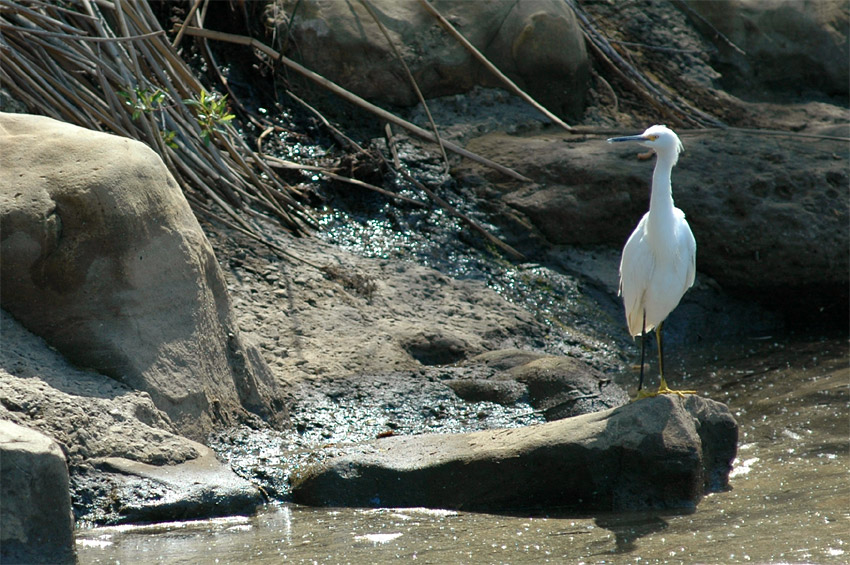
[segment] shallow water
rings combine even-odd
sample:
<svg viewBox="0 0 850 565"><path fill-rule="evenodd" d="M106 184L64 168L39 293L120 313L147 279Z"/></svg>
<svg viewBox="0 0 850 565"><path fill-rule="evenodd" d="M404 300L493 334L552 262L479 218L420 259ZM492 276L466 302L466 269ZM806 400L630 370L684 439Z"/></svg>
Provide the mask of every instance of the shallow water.
<svg viewBox="0 0 850 565"><path fill-rule="evenodd" d="M664 562L739 563L850 563L850 407L847 339L839 338L788 341L760 340L693 354L684 362L690 373L670 379L672 385L699 389L703 395L728 403L740 425L739 453L730 479L732 490L705 496L694 512L683 514L659 512L584 516L535 516L482 514L420 509L318 509L289 504L267 506L255 516L166 524L81 529L76 533L79 563L375 563L416 560L425 563L657 563Z"/></svg>

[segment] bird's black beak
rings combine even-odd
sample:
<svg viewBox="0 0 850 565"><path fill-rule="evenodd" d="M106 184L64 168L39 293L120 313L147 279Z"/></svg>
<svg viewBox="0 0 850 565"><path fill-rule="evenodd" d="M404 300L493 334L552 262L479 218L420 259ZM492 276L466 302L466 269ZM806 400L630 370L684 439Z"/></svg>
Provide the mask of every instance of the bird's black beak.
<svg viewBox="0 0 850 565"><path fill-rule="evenodd" d="M634 135L632 136L619 137L611 138L607 139L607 142L611 143L615 142L638 141L646 141L647 139L642 135Z"/></svg>

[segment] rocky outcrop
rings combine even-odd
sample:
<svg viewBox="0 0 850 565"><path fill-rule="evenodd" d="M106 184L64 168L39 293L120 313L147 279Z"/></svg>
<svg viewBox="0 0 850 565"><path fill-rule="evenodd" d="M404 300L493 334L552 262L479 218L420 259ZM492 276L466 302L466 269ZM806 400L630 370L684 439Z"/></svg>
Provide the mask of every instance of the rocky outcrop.
<svg viewBox="0 0 850 565"><path fill-rule="evenodd" d="M582 111L590 72L583 36L574 15L566 3L554 0L527 2L472 2L453 0L437 0L431 4L498 68L550 110L565 116L577 116ZM290 1L276 1L274 13L278 37L286 37L290 47L287 54L321 75L366 98L396 105L413 105L419 102L404 70L379 27L362 3L331 0ZM374 1L370 4L408 66L425 98L467 92L476 85L502 86L499 80L488 71L417 2Z"/></svg>
<svg viewBox="0 0 850 565"><path fill-rule="evenodd" d="M0 309L0 332L4 344L0 351L0 418L11 426L16 424L45 434L61 445L70 465L74 510L88 521L102 523L185 519L249 512L263 501L259 490L219 462L208 447L179 435L166 414L156 408L147 392L141 392L100 374L75 368L40 338L31 334L7 313ZM43 468L32 466L34 481L58 484ZM35 530L39 521L20 513L20 520ZM66 489L68 471L62 455ZM10 504L9 512L19 514Z"/></svg>
<svg viewBox="0 0 850 565"><path fill-rule="evenodd" d="M0 418L37 430L62 443L72 464L94 458L119 457L154 465L173 465L199 457L198 444L177 434L169 418L154 405L148 393L134 390L127 386L100 374L75 368L59 353L49 348L45 342L25 329L6 312L0 309L0 333L3 337L3 346L0 350Z"/></svg>
<svg viewBox="0 0 850 565"><path fill-rule="evenodd" d="M2 306L29 329L80 366L92 368L150 396L156 406L169 416L179 432L200 440L216 425L231 425L258 415L271 422L285 422L285 411L264 361L254 349L243 342L233 316L220 269L211 248L178 186L157 155L140 142L75 127L48 118L0 113L0 221Z"/></svg>
<svg viewBox="0 0 850 565"><path fill-rule="evenodd" d="M4 420L0 420L0 560L4 563L74 563L74 527L69 489L69 475L65 457L59 445L50 438L40 433Z"/></svg>
<svg viewBox="0 0 850 565"><path fill-rule="evenodd" d="M840 310L840 304L834 300L846 295L850 262L846 251L850 243L848 207L841 200L848 182L845 141L791 136L761 136L745 131L682 133L685 150L673 172L673 195L677 206L684 210L698 243L697 268L729 290L745 292L780 304L792 295L816 309ZM601 140L574 144L570 137L554 133L522 137L492 134L470 141L467 148L514 168L537 182L532 185L511 184L472 165L463 165L493 180L494 195L529 219L548 241L557 244L601 244L620 247L647 208L653 162L637 160L635 151L622 151Z"/></svg>
<svg viewBox="0 0 850 565"><path fill-rule="evenodd" d="M737 447L737 424L725 405L695 396L684 399L674 396L662 396L591 414L521 428L455 434L391 437L350 448L339 448L335 456L302 470L293 480L293 497L302 504L324 505L403 507L419 506L473 510L527 510L534 507L614 511L653 508L678 508L694 506L705 493L725 488Z"/></svg>

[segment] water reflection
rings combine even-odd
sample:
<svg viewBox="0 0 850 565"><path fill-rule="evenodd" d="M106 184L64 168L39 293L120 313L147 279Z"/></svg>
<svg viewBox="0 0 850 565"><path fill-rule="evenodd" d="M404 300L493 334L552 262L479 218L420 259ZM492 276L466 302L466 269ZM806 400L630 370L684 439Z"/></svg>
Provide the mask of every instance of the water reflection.
<svg viewBox="0 0 850 565"><path fill-rule="evenodd" d="M611 531L615 537L615 546L610 552L617 553L630 553L636 549L636 542L639 538L665 530L670 526L660 515L652 513L637 513L633 514L623 514L597 517L594 521L596 525Z"/></svg>

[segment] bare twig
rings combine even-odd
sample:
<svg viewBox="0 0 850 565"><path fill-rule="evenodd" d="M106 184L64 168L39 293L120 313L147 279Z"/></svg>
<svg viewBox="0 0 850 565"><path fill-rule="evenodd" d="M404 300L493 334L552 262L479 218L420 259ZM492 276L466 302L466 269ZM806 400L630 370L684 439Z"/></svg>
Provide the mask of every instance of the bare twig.
<svg viewBox="0 0 850 565"><path fill-rule="evenodd" d="M184 25L188 23L191 20L202 1L203 0L195 0L191 8L184 21ZM183 28L181 28L177 35L172 43L172 48L177 49L178 48L183 36Z"/></svg>
<svg viewBox="0 0 850 565"><path fill-rule="evenodd" d="M459 211L453 206L413 177L401 167L397 172L423 192L438 205L454 216L460 219L466 224L484 237L490 242L509 254L513 259L522 260L527 259L524 255L511 246L492 234L479 224L464 214Z"/></svg>
<svg viewBox="0 0 850 565"><path fill-rule="evenodd" d="M327 118L316 109L293 93L287 89L286 94L304 107L318 118L322 123L337 139L342 141L350 147L354 148L359 152L364 154L368 153L361 146L342 132L327 120Z"/></svg>
<svg viewBox="0 0 850 565"><path fill-rule="evenodd" d="M425 207L423 202L403 196L360 180L338 174L321 167L300 164L270 156L263 156L273 166L288 169L301 170L315 172L332 179L349 184L370 190L383 195L389 198L398 200L417 207Z"/></svg>
<svg viewBox="0 0 850 565"><path fill-rule="evenodd" d="M146 143L158 153L193 204L205 199L219 207L245 230L255 229L246 219L252 206L273 214L292 232L301 232L318 224L296 199L298 191L286 186L263 159L251 151L239 135L209 132L214 143L205 143L197 117L182 100L198 98L204 87L174 49L146 1L122 0L67 0L60 6L50 2L0 0L0 58L0 85L7 88L33 111L90 129L111 131Z"/></svg>
<svg viewBox="0 0 850 565"><path fill-rule="evenodd" d="M0 30L11 31L23 34L36 35L65 39L69 39L92 42L113 42L140 41L150 39L154 37L161 36L165 34L163 30L151 32L146 34L122 37L92 37L59 32L53 32L37 29L29 29L4 23L0 23Z"/></svg>
<svg viewBox="0 0 850 565"><path fill-rule="evenodd" d="M612 46L610 41L595 27L590 18L581 6L574 0L565 0L578 19L586 39L587 44L595 55L608 66L627 84L639 95L651 104L678 122L695 126L726 127L722 122L710 115L692 106L680 97L673 95L669 95L632 65Z"/></svg>
<svg viewBox="0 0 850 565"><path fill-rule="evenodd" d="M720 39L736 52L742 56L746 56L746 52L739 47L726 36L722 33L712 24L701 15L681 0L673 0L673 4L677 6L681 10L685 12L690 16L709 28L715 35L715 37Z"/></svg>

